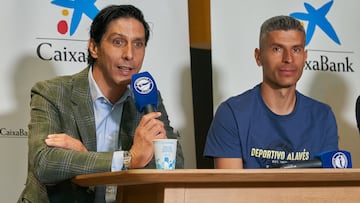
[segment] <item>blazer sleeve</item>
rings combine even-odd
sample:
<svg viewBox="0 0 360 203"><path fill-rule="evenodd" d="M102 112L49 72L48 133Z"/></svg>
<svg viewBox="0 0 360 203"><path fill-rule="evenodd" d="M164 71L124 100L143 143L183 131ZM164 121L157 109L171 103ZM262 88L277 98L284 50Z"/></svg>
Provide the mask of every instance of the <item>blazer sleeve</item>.
<svg viewBox="0 0 360 203"><path fill-rule="evenodd" d="M110 171L111 168L112 152L81 152L56 148L47 146L44 141L48 134L61 133L65 133L77 139L82 140L72 111L70 107L73 105L68 98L70 93L65 85L60 82L49 81L37 83L31 90L31 119L29 125L29 139L28 143L29 149L29 170L33 172L39 181L46 184L53 184L63 180L69 179L77 175ZM87 136L95 136L95 131L93 134Z"/></svg>

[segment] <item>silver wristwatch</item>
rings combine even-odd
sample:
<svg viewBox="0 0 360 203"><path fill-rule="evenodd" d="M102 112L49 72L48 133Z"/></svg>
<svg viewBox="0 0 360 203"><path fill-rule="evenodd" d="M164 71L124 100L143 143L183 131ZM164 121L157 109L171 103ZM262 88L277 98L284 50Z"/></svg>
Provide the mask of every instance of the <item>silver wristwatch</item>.
<svg viewBox="0 0 360 203"><path fill-rule="evenodd" d="M131 167L131 155L130 151L124 151L123 154L123 166L125 170L128 169L132 168Z"/></svg>

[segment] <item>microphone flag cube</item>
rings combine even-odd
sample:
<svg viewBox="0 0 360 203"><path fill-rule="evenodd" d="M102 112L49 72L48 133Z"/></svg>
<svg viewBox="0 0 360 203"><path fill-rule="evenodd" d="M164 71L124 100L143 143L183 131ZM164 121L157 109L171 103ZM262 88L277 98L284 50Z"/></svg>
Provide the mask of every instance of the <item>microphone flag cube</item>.
<svg viewBox="0 0 360 203"><path fill-rule="evenodd" d="M140 73L134 74L132 75L131 86L134 96L136 107L139 112L143 111L146 106L147 109L150 105L154 110L157 110L158 102L158 92L156 84L153 78L149 72L145 71Z"/></svg>
<svg viewBox="0 0 360 203"><path fill-rule="evenodd" d="M336 151L329 151L320 153L315 156L315 158L317 158L321 160L322 164L322 168L352 168L352 163L351 156L350 152L343 150L340 150Z"/></svg>

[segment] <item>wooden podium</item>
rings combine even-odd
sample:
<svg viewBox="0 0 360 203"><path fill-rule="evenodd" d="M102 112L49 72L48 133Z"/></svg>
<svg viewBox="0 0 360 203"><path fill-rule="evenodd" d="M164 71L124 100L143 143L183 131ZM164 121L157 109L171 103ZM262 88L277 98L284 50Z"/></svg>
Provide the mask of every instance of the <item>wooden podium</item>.
<svg viewBox="0 0 360 203"><path fill-rule="evenodd" d="M125 171L83 175L78 176L73 179L74 183L83 186L110 185L118 185L117 202L122 203L225 203L253 202L258 203L264 202L269 203L290 202L288 203L301 202L312 202L316 203L325 202L342 202L346 203L353 202L360 202L360 169L244 169L240 170L228 169L178 169L171 171L151 169L138 169Z"/></svg>

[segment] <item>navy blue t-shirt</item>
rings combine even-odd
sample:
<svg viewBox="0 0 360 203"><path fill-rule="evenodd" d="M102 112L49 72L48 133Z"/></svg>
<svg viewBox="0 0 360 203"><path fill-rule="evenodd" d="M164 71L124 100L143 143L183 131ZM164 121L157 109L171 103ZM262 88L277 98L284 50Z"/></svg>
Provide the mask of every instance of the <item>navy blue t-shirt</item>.
<svg viewBox="0 0 360 203"><path fill-rule="evenodd" d="M260 92L260 85L256 85L253 89L249 90L242 94L228 99L219 106L213 120L208 133L204 152L204 156L211 157L238 158L243 158L243 168L267 168L280 163L285 163L289 161L306 160L312 160L317 153L338 149L338 137L336 120L331 108L327 105L305 96L296 91L296 104L293 112L288 115L279 115L275 114L267 107L262 99Z"/></svg>

